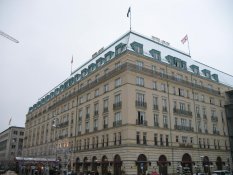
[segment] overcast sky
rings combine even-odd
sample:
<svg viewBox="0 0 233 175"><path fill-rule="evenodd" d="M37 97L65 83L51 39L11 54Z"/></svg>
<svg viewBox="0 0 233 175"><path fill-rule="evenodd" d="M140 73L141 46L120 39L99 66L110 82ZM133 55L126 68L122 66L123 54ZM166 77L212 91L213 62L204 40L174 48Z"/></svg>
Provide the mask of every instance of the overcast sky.
<svg viewBox="0 0 233 175"><path fill-rule="evenodd" d="M188 53L187 45L184 45L179 41L188 33L192 59L196 60L227 73L233 75L233 0L138 0L37 0L0 0L0 30L10 35L19 40L18 44L0 36L0 132L8 128L9 121L12 116L11 126L24 126L25 121L28 108L37 102L37 100L69 76L71 67L71 58L74 57L73 69L77 68L91 58L92 54L104 46L108 45L129 30L129 18L126 16L129 6L131 6L132 18L132 30L149 37L154 36L169 42L172 46Z"/></svg>

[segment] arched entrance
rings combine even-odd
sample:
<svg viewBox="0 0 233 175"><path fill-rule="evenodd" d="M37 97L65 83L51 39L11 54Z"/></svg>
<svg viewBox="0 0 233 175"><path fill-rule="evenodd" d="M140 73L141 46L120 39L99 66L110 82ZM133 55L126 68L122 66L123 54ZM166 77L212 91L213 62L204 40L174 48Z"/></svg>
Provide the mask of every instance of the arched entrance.
<svg viewBox="0 0 233 175"><path fill-rule="evenodd" d="M97 161L97 157L95 156L93 156L92 161L92 171L97 172L97 168L98 164Z"/></svg>
<svg viewBox="0 0 233 175"><path fill-rule="evenodd" d="M218 170L222 170L222 161L221 157L217 157L216 163L217 169Z"/></svg>
<svg viewBox="0 0 233 175"><path fill-rule="evenodd" d="M114 170L114 175L121 175L121 170L122 162L120 157L117 153L117 155L115 155L113 164Z"/></svg>
<svg viewBox="0 0 233 175"><path fill-rule="evenodd" d="M167 159L165 155L161 155L159 158L158 164L159 168L159 174L165 175L169 174L167 172L168 167L167 169L168 164L169 166L169 161L168 163Z"/></svg>
<svg viewBox="0 0 233 175"><path fill-rule="evenodd" d="M182 157L182 163L181 161L182 169L182 173L185 174L193 174L192 171L192 161L191 156L187 153L185 153Z"/></svg>
<svg viewBox="0 0 233 175"><path fill-rule="evenodd" d="M109 164L108 159L105 155L102 157L102 175L107 175L108 173L108 168Z"/></svg>
<svg viewBox="0 0 233 175"><path fill-rule="evenodd" d="M80 171L80 160L78 156L76 159L76 167L75 165L76 169L76 172L79 173Z"/></svg>
<svg viewBox="0 0 233 175"><path fill-rule="evenodd" d="M83 171L84 173L88 171L88 158L86 157L84 157L83 162Z"/></svg>
<svg viewBox="0 0 233 175"><path fill-rule="evenodd" d="M147 163L148 163L147 158L144 154L140 154L138 157L136 164L137 162L137 174L140 175L146 175L146 172L148 168Z"/></svg>
<svg viewBox="0 0 233 175"><path fill-rule="evenodd" d="M209 174L210 175L211 174L210 170L210 166L212 163L211 161L210 163L208 156L204 156L203 161L203 166L204 172Z"/></svg>

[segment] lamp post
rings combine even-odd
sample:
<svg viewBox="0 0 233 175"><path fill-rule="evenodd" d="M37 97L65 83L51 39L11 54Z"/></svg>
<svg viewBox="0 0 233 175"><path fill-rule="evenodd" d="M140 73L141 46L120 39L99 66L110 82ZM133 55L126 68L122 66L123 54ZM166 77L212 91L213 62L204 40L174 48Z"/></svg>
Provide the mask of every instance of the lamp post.
<svg viewBox="0 0 233 175"><path fill-rule="evenodd" d="M59 124L59 119L54 116L55 118L53 120L52 127L55 128L55 132L54 136L55 140L55 157L56 163L58 158L57 155L57 146L58 142L57 133L57 129L59 126L58 122ZM59 165L58 166L59 168Z"/></svg>

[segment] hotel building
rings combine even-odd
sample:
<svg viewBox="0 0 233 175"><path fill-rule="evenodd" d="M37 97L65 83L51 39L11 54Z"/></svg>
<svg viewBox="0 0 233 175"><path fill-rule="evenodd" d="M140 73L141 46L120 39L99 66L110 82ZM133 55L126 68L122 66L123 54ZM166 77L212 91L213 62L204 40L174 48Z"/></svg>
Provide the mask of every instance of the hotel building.
<svg viewBox="0 0 233 175"><path fill-rule="evenodd" d="M226 113L224 106L227 102L226 92L232 90L233 84L233 77L220 71L193 60L189 55L174 48L167 42L155 37L149 38L134 32L130 31L108 46L93 54L91 59L72 73L68 78L45 95L30 108L26 116L24 145L23 153L24 157L40 157L57 158L63 166L78 172L97 171L101 174L106 174L110 172L114 174L144 174L155 170L161 174L187 173L204 172L209 173L217 169L230 169L232 160L231 155Z"/></svg>

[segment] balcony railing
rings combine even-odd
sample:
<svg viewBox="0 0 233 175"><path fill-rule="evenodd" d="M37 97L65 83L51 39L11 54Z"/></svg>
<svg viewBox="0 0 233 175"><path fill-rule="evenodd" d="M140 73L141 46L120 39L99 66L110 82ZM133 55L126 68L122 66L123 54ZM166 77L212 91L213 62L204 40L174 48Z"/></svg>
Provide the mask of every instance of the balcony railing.
<svg viewBox="0 0 233 175"><path fill-rule="evenodd" d="M153 110L159 110L159 109L158 105L153 105Z"/></svg>
<svg viewBox="0 0 233 175"><path fill-rule="evenodd" d="M145 120L140 120L136 119L136 125L142 125L147 126L147 121Z"/></svg>
<svg viewBox="0 0 233 175"><path fill-rule="evenodd" d="M113 106L113 110L118 110L122 108L122 102L120 101L121 102L114 103Z"/></svg>
<svg viewBox="0 0 233 175"><path fill-rule="evenodd" d="M97 79L100 81L94 81L81 88L62 99L57 101L47 109L50 110L55 108L61 104L80 94L82 94L87 91L95 87L105 81L109 79L115 75L119 75L118 74L127 70L128 70L135 72L139 72L138 71L144 74L145 75L162 79L170 80L181 85L188 87L193 88L204 91L205 92L216 95L220 95L220 92L216 90L196 84L193 83L185 80L179 79L171 75L163 74L154 70L149 69L144 67L142 69L138 70L136 65L135 64L127 63L122 64L122 65L102 76ZM34 109L33 109L28 112L30 113L34 111ZM39 107L35 108L36 109Z"/></svg>
<svg viewBox="0 0 233 175"><path fill-rule="evenodd" d="M192 148L194 146L190 143L179 143L179 147L181 147Z"/></svg>
<svg viewBox="0 0 233 175"><path fill-rule="evenodd" d="M181 115L192 116L192 112L191 111L187 111L174 108L173 111L174 115L175 114Z"/></svg>
<svg viewBox="0 0 233 175"><path fill-rule="evenodd" d="M147 108L147 103L143 101L135 101L135 103L136 107Z"/></svg>
<svg viewBox="0 0 233 175"><path fill-rule="evenodd" d="M58 126L56 127L62 128L68 126L69 122L70 121L65 121L65 122L58 124Z"/></svg>
<svg viewBox="0 0 233 175"><path fill-rule="evenodd" d="M216 116L211 116L211 121L214 122L218 122L218 117Z"/></svg>
<svg viewBox="0 0 233 175"><path fill-rule="evenodd" d="M174 125L174 129L178 130L187 131L192 131L193 132L194 131L193 127L187 126L178 125Z"/></svg>
<svg viewBox="0 0 233 175"><path fill-rule="evenodd" d="M113 127L117 127L122 125L122 120L117 120L119 121L114 121L113 123Z"/></svg>
<svg viewBox="0 0 233 175"><path fill-rule="evenodd" d="M213 134L220 135L220 132L217 130L213 130Z"/></svg>

